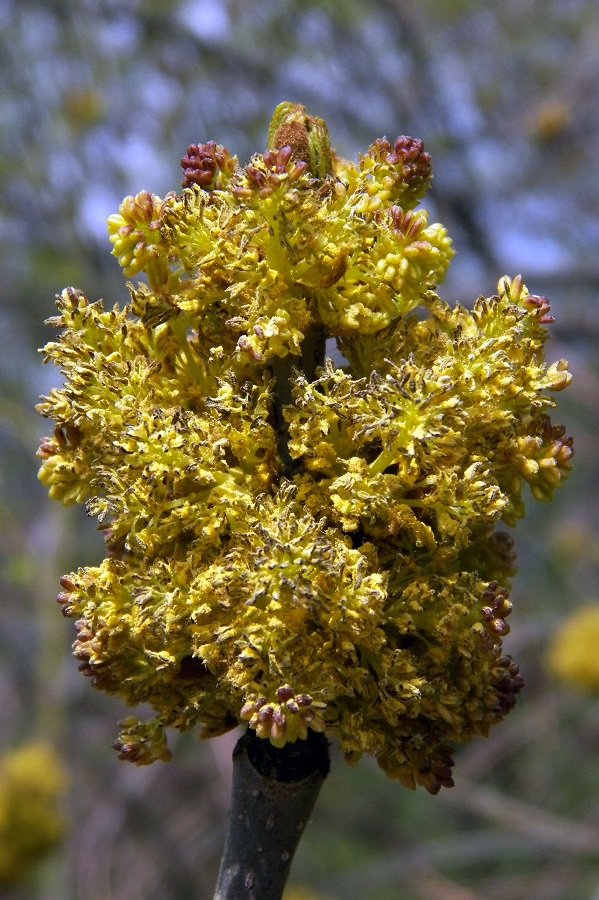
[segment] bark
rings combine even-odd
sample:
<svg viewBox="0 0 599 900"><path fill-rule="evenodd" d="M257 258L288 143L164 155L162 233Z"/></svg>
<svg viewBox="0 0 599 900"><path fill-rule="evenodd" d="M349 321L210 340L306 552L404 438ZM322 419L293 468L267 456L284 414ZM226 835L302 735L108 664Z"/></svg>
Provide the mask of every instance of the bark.
<svg viewBox="0 0 599 900"><path fill-rule="evenodd" d="M258 738L250 728L239 740L233 752L233 772L232 799L227 836L214 900L281 900L294 855L329 768L328 743L324 735L309 730L306 741L299 740L280 749L273 747L268 740Z"/></svg>

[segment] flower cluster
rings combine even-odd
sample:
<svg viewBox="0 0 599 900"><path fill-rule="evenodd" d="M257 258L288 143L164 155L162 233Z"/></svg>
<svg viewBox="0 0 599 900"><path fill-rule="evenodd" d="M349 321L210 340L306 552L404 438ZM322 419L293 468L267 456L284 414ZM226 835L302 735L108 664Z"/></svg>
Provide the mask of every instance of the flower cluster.
<svg viewBox="0 0 599 900"><path fill-rule="evenodd" d="M217 145L214 141L209 141L205 144L193 144L188 147L186 156L181 159L181 163L184 173L181 184L184 188L196 184L207 190L220 189L224 188L237 163L236 158L231 158L229 151L221 145Z"/></svg>
<svg viewBox="0 0 599 900"><path fill-rule="evenodd" d="M510 710L524 681L502 649L514 563L511 538L496 527L524 515L524 483L538 500L546 500L571 469L572 441L550 421L551 393L568 386L567 363L544 364L543 349L551 319L547 299L530 294L520 277L500 279L497 295L452 309L434 293L454 252L445 230L417 206L432 176L429 156L414 138L378 139L356 165L332 153L325 124L297 105L284 103L274 113L267 150L244 166L215 142L192 145L183 160L185 189L162 200L146 192L126 200L109 222L110 240L126 275L145 274L147 281L129 285L131 304L107 310L70 287L58 299L60 337L44 351L64 372L65 384L41 399L40 412L54 421L54 432L40 444L41 480L63 503L84 502L106 539L106 559L63 576L58 600L65 615L76 619L75 656L95 687L153 707L157 719L144 723L128 717L114 749L137 765L168 758L164 728L199 728L202 737L217 735L243 722L277 747L306 737L309 729L332 733L350 763L370 752L390 776L433 792L451 784L452 746L487 731ZM324 357L327 339L344 355L343 366Z"/></svg>
<svg viewBox="0 0 599 900"><path fill-rule="evenodd" d="M547 665L552 674L569 686L594 694L599 693L599 656L597 649L599 642L599 603L589 602L582 605L561 622L552 638L547 657Z"/></svg>
<svg viewBox="0 0 599 900"><path fill-rule="evenodd" d="M65 819L60 805L66 786L66 776L59 757L51 747L41 742L31 742L16 748L0 757L0 884L6 888L30 876L33 866L55 847L65 832Z"/></svg>
<svg viewBox="0 0 599 900"><path fill-rule="evenodd" d="M241 720L248 720L250 727L255 729L258 736L264 738L268 737L272 744L277 747L282 747L289 742L294 742L297 738L306 739L309 727L316 731L325 732L326 723L318 711L327 705L323 703L315 703L310 695L304 694L296 695L291 685L284 685L276 690L277 701L271 702L264 696L250 697L240 712Z"/></svg>

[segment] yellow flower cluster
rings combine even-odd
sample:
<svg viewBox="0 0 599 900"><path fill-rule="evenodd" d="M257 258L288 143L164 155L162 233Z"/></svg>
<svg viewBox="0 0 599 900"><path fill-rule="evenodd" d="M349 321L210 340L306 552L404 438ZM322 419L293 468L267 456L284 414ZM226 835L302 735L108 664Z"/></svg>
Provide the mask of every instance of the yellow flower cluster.
<svg viewBox="0 0 599 900"><path fill-rule="evenodd" d="M64 819L59 807L59 802L65 788L66 776L59 758L52 748L43 743L33 742L19 747L0 757L0 885L7 885L16 883L29 874L33 865L55 846L64 833Z"/></svg>
<svg viewBox="0 0 599 900"><path fill-rule="evenodd" d="M599 693L599 603L587 603L575 611L563 621L553 636L547 658L548 669L559 679L572 686L595 694Z"/></svg>
<svg viewBox="0 0 599 900"><path fill-rule="evenodd" d="M40 446L41 480L63 503L84 502L105 536L105 562L64 575L59 601L65 615L77 619L76 657L96 688L154 707L157 719L144 723L128 717L114 749L138 765L168 757L164 727L199 728L203 736L217 735L243 721L276 746L307 737L308 729L333 733L349 762L371 752L388 775L435 792L451 783L451 745L487 731L509 711L522 684L517 668L502 652L514 559L509 536L495 527L500 520L512 524L524 513L523 481L537 499L547 499L569 471L573 442L548 419L552 393L570 382L566 362L546 366L542 352L551 318L547 300L530 294L519 277L500 280L497 295L452 310L433 291L453 255L448 235L417 206L431 178L430 157L412 137L376 141L357 164L335 157L324 124L296 104L281 104L269 130L269 149L245 166L215 142L190 146L184 160L183 193L160 199L145 192L126 200L108 225L115 253L127 274L145 273L148 281L130 285L131 304L107 310L70 287L58 298L60 337L44 351L64 372L65 385L44 397L38 409L56 425ZM337 366L325 358L325 341L335 341L346 362Z"/></svg>

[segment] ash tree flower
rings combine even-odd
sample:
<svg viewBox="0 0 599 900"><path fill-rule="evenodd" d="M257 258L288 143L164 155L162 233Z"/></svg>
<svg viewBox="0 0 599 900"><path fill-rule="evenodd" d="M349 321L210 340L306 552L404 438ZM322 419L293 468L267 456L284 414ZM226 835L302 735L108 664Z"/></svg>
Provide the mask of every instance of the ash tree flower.
<svg viewBox="0 0 599 900"><path fill-rule="evenodd" d="M62 503L83 502L105 537L106 559L63 576L58 598L65 616L76 619L75 657L96 688L154 708L155 720L125 719L115 747L120 757L142 765L167 756L165 727L218 735L243 722L276 748L306 738L310 730L333 735L349 763L371 753L389 776L434 792L452 783L452 747L490 730L512 707L524 681L502 647L510 611L509 582L515 570L511 538L499 527L523 517L526 494L547 501L571 469L572 440L548 418L554 394L570 382L566 361L545 364L544 346L552 318L546 298L531 295L520 277L500 279L496 295L451 309L435 292L454 253L446 231L419 205L431 179L431 160L418 139L376 140L356 164L332 152L325 124L297 104L283 103L275 110L267 148L245 166L215 141L190 146L185 157L182 194L128 196L107 223L114 254L129 278L130 303L108 309L71 287L60 294L54 326L62 331L43 351L64 372L64 386L44 396L38 410L56 425L42 442L40 479ZM343 366L326 358L327 341L343 353Z"/></svg>
<svg viewBox="0 0 599 900"><path fill-rule="evenodd" d="M599 694L599 657L597 650L599 643L599 606L597 602L590 601L583 604L567 616L559 625L553 635L548 648L546 660L549 672L559 681L572 688L595 695Z"/></svg>
<svg viewBox="0 0 599 900"><path fill-rule="evenodd" d="M51 746L39 741L30 741L0 755L0 890L4 888L9 896L9 889L30 877L34 866L59 844L66 831L66 819L62 806L68 779L59 756Z"/></svg>

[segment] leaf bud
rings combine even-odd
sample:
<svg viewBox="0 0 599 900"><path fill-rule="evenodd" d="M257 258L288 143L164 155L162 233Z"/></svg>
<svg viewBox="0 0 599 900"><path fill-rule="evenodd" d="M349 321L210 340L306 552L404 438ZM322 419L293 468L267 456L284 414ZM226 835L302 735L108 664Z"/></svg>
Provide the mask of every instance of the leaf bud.
<svg viewBox="0 0 599 900"><path fill-rule="evenodd" d="M332 162L329 133L325 122L320 118L307 115L304 105L284 102L276 107L269 127L268 138L268 149L278 151L287 146L291 148L291 156L296 161L304 161L313 177L322 180L332 172Z"/></svg>

